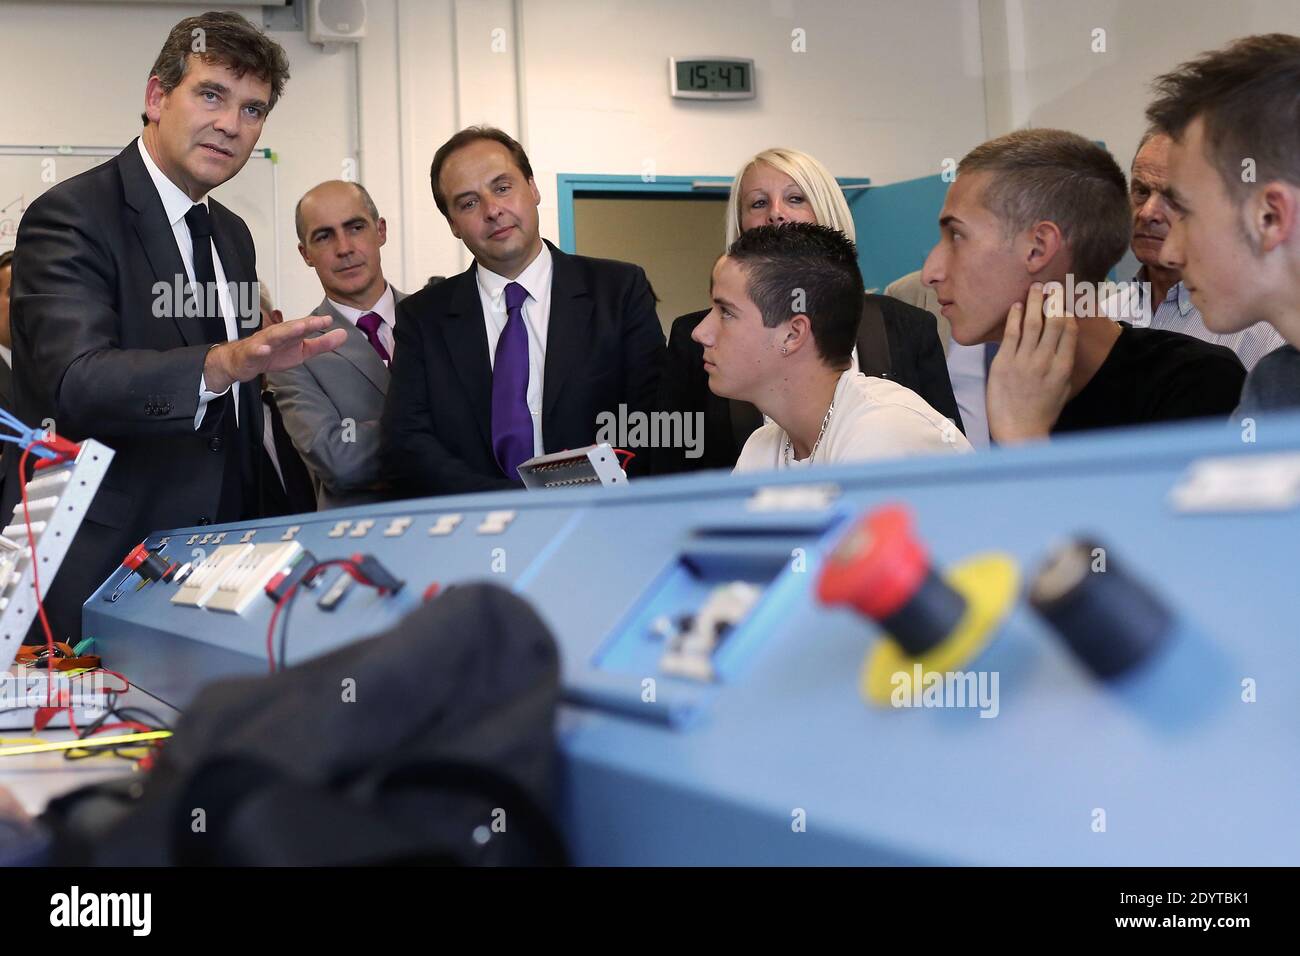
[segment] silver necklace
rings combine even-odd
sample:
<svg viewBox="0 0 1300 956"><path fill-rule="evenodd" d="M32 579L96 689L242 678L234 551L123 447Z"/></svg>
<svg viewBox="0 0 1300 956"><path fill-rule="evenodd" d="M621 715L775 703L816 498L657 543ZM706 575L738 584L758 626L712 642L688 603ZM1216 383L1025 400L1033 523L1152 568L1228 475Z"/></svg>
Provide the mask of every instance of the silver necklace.
<svg viewBox="0 0 1300 956"><path fill-rule="evenodd" d="M808 464L812 463L831 420L834 407L833 398L822 423L819 433L807 460ZM783 447L784 463L789 466L791 458L792 443L787 433Z"/></svg>

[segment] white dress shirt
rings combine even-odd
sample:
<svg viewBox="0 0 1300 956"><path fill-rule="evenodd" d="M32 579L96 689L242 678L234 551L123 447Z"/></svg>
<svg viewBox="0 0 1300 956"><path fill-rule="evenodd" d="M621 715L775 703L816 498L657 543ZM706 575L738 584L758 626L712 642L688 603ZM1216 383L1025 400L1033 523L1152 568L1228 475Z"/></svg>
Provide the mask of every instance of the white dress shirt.
<svg viewBox="0 0 1300 956"><path fill-rule="evenodd" d="M987 344L965 345L952 341L947 353L947 366L952 386L962 420L965 435L975 449L987 449L990 445L986 400L987 374Z"/></svg>
<svg viewBox="0 0 1300 956"><path fill-rule="evenodd" d="M141 139L136 142L145 166L158 192L182 258L189 282L194 284L193 242L185 215L195 203L157 167ZM212 257L215 277L219 292L219 305L229 342L239 339L235 309L221 261L214 243L212 243ZM194 426L196 430L200 427L209 402L225 394L207 390L205 378L201 375L199 386L199 403ZM240 383L235 382L233 395L236 419L238 423L238 403ZM207 206L207 200L205 195L198 201ZM183 303L175 303L176 308L182 307Z"/></svg>
<svg viewBox="0 0 1300 956"><path fill-rule="evenodd" d="M12 353L10 347L0 346L0 359L3 359L4 363L12 369Z"/></svg>
<svg viewBox="0 0 1300 956"><path fill-rule="evenodd" d="M272 418L272 414L270 409L263 401L262 405L263 413L263 448L271 462L282 488L286 487L284 481L282 469L278 459L278 455L275 446Z"/></svg>
<svg viewBox="0 0 1300 956"><path fill-rule="evenodd" d="M370 312L377 314L382 321L376 333L391 359L394 353L395 338L394 337L396 306L394 294L390 286L386 284L384 292L370 309L358 309L335 301L327 296L328 304L355 327L360 317Z"/></svg>
<svg viewBox="0 0 1300 956"><path fill-rule="evenodd" d="M497 344L508 318L504 289L512 280L522 286L529 294L522 307L528 337L529 375L527 402L533 422L535 456L543 453L542 418L543 379L550 308L553 261L549 248L543 243L541 251L516 279L511 280L491 272L479 264L476 271L480 299L484 316L490 362L494 367Z"/></svg>

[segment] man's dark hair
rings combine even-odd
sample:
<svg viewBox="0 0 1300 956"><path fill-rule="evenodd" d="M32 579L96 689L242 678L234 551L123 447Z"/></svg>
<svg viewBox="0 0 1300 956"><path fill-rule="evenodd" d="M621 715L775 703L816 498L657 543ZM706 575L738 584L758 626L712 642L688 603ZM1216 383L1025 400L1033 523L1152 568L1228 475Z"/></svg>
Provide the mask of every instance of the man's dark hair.
<svg viewBox="0 0 1300 956"><path fill-rule="evenodd" d="M10 266L14 255L13 250L7 250L0 253L0 270Z"/></svg>
<svg viewBox="0 0 1300 956"><path fill-rule="evenodd" d="M363 205L373 224L377 226L380 217L377 207L372 198L364 186L358 182L352 181L343 181L357 190ZM295 228L299 241L305 243L305 223L301 209L303 201L307 194L319 187L322 183L305 193L296 203L294 213Z"/></svg>
<svg viewBox="0 0 1300 956"><path fill-rule="evenodd" d="M1099 283L1124 254L1132 236L1126 176L1107 150L1077 134L1055 129L1029 129L1010 133L977 146L960 161L958 173L988 172L992 174L983 196L983 205L1001 220L1009 237L1043 221L1053 222L1060 230L1070 252L1071 269L1079 280Z"/></svg>
<svg viewBox="0 0 1300 956"><path fill-rule="evenodd" d="M1156 97L1145 114L1152 125L1178 141L1196 118L1202 118L1208 161L1215 165L1231 196L1240 205L1255 184L1279 179L1300 187L1300 37L1287 34L1268 34L1242 38L1220 50L1207 52L1152 81ZM1250 182L1243 181L1243 162L1253 159L1254 175Z"/></svg>
<svg viewBox="0 0 1300 956"><path fill-rule="evenodd" d="M740 265L746 273L749 298L758 306L765 327L775 328L800 313L809 316L814 343L822 360L833 367L847 365L855 344L864 304L864 283L858 266L856 245L841 232L830 227L811 223L791 223L752 228L740 234L725 254Z"/></svg>
<svg viewBox="0 0 1300 956"><path fill-rule="evenodd" d="M191 55L200 56L207 64L220 63L232 69L238 78L250 73L271 85L268 113L276 104L289 78L288 56L280 45L239 14L224 12L208 12L183 19L172 28L150 72L150 76L158 75L164 92L170 93L182 82L188 70ZM148 125L147 114L141 113L142 123Z"/></svg>
<svg viewBox="0 0 1300 956"><path fill-rule="evenodd" d="M458 150L476 141L489 140L499 143L509 151L515 164L524 175L526 179L531 181L534 177L532 167L522 146L513 138L499 128L484 126L471 126L456 133L437 150L431 165L430 176L433 195L438 209L445 217L450 218L447 200L441 193L439 187L440 173L448 157Z"/></svg>

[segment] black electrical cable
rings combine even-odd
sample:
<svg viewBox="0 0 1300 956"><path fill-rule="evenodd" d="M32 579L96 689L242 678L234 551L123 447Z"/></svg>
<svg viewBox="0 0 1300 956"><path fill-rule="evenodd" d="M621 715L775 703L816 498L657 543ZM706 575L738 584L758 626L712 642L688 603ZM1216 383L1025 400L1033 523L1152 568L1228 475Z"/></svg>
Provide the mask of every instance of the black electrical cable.
<svg viewBox="0 0 1300 956"><path fill-rule="evenodd" d="M305 584L310 578L315 569L310 569L299 584L290 600L286 602L283 612L283 617L280 628L278 662L278 669L282 670L286 667L287 640L289 620L293 604L298 595L298 591L305 589Z"/></svg>
<svg viewBox="0 0 1300 956"><path fill-rule="evenodd" d="M87 740L92 736L111 718L143 724L157 730L170 730L168 723L146 708L135 706L117 707L117 693L109 693L111 700L104 712L78 734L78 740ZM123 759L138 760L128 752L138 750L141 744L124 744L107 749L115 756ZM79 760L100 755L104 752L102 748L80 753L73 751L63 751L65 760ZM147 720L137 720L132 714L143 715Z"/></svg>
<svg viewBox="0 0 1300 956"><path fill-rule="evenodd" d="M331 567L340 567L358 583L376 589L380 594L395 593L403 587L404 582L393 577L385 568L369 555L361 555L359 560L348 558L329 559L317 562L306 571L296 585L282 597L268 627L266 654L275 669L282 669L286 666L288 623L292 606L300 591L308 586L319 573ZM279 653L275 654L275 628L279 626Z"/></svg>
<svg viewBox="0 0 1300 956"><path fill-rule="evenodd" d="M316 563L304 574L292 596L284 605L280 627L278 661L278 669L283 670L286 665L288 626L292 607L300 592L322 571L334 566L342 566L344 574L360 575L360 568L350 559L330 559Z"/></svg>

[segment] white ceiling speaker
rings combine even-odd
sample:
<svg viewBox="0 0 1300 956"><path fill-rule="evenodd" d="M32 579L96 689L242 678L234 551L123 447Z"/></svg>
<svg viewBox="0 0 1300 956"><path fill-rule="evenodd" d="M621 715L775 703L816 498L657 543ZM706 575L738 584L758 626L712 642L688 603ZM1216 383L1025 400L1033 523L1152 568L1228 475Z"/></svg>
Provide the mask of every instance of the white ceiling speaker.
<svg viewBox="0 0 1300 956"><path fill-rule="evenodd" d="M307 28L308 40L313 43L336 43L357 42L366 36L367 0L307 0Z"/></svg>

